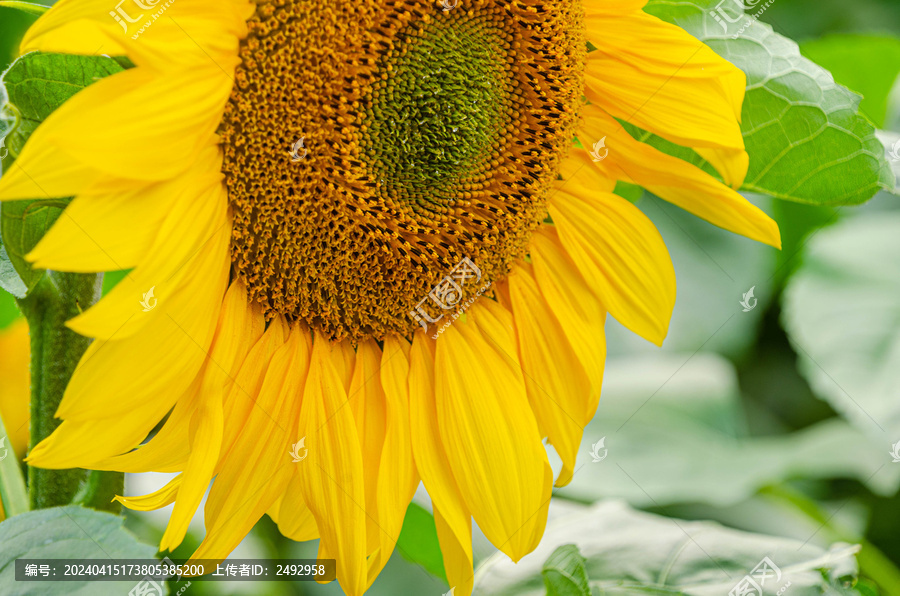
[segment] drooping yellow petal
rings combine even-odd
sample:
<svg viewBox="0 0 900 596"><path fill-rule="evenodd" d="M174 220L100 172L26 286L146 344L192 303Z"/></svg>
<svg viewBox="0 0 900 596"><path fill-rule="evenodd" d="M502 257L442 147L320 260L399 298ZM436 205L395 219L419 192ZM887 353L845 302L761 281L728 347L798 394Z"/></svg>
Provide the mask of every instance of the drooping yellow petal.
<svg viewBox="0 0 900 596"><path fill-rule="evenodd" d="M433 511L437 534L443 558L445 573L453 594L467 595L472 593L474 581L473 560L471 541L471 519L468 515L456 525L465 527L461 533L449 523L436 505Z"/></svg>
<svg viewBox="0 0 900 596"><path fill-rule="evenodd" d="M730 186L738 189L746 175L749 162L739 125L746 81L744 73L681 28L638 10L632 12L614 15L597 10L594 3L586 3L586 22L587 36L597 49L588 54L585 78L585 96L610 114L678 144L696 149L713 164Z"/></svg>
<svg viewBox="0 0 900 596"><path fill-rule="evenodd" d="M353 412L362 451L366 509L368 513L366 524L367 553L375 553L380 543L380 529L378 519L378 498L377 487L386 432L386 410L387 406L379 375L382 359L382 353L375 340L367 340L358 345L356 358L348 393L349 397L349 406Z"/></svg>
<svg viewBox="0 0 900 596"><path fill-rule="evenodd" d="M624 325L648 340L660 345L665 337L675 300L675 274L668 252L662 239L652 222L630 202L612 193L591 192L592 179L600 177L594 170L586 169L578 173L568 186L559 190L551 199L549 210L563 245L606 309Z"/></svg>
<svg viewBox="0 0 900 596"><path fill-rule="evenodd" d="M302 490L298 476L298 471L292 478L280 501L273 508L270 514L276 522L281 533L285 536L296 541L305 541L317 539L320 537L314 516L303 499Z"/></svg>
<svg viewBox="0 0 900 596"><path fill-rule="evenodd" d="M457 321L440 336L436 348L436 401L441 440L464 501L481 529L492 543L516 561L536 547L535 527L543 528L546 521L543 499L550 486L543 486L549 466L536 421L529 405L520 367L516 367L515 340L511 316L493 311L489 300L474 304L468 312L469 322Z"/></svg>
<svg viewBox="0 0 900 596"><path fill-rule="evenodd" d="M305 338L306 330L296 326L291 331L288 341L278 349L272 357L256 400L256 407L252 409L233 447L220 462L220 468L209 494L205 511L207 534L197 551L193 555L194 559L221 559L229 554L283 493L290 481L295 465L290 455L292 440L296 434L302 387L309 364L309 355Z"/></svg>
<svg viewBox="0 0 900 596"><path fill-rule="evenodd" d="M606 176L639 185L668 201L691 212L717 226L778 248L781 243L777 224L762 211L732 189L721 183L698 167L664 153L631 137L617 121L597 106L589 105L584 108L584 116L579 133L579 138L591 139L605 137L610 156L595 164ZM581 150L580 159L586 159L587 151Z"/></svg>
<svg viewBox="0 0 900 596"><path fill-rule="evenodd" d="M415 468L412 450L409 411L409 391L408 386L410 345L404 340L393 335L384 340L384 352L381 358L379 381L383 391L385 407L385 428L380 465L378 470L375 500L377 516L377 530L378 551L369 558L367 584L371 585L390 558L400 534L407 509L419 483L419 476Z"/></svg>
<svg viewBox="0 0 900 596"><path fill-rule="evenodd" d="M179 474L159 489L147 495L139 496L115 496L113 499L129 509L139 511L147 511L156 510L174 503L184 478L184 474Z"/></svg>
<svg viewBox="0 0 900 596"><path fill-rule="evenodd" d="M409 387L411 436L416 467L433 502L435 519L448 580L461 594L470 594L473 582L473 569L471 529L471 515L467 508L451 471L450 464L441 441L435 397L435 344L424 331L416 331L410 353Z"/></svg>
<svg viewBox="0 0 900 596"><path fill-rule="evenodd" d="M521 263L514 266L508 280L519 349L525 384L532 410L563 462L563 467L556 485L563 486L571 479L584 428L590 420L587 414L587 405L591 398L591 383L555 314L544 299L533 276L530 264Z"/></svg>
<svg viewBox="0 0 900 596"><path fill-rule="evenodd" d="M337 577L344 591L351 596L360 596L366 588L366 529L365 488L362 453L351 408L347 407L347 398L343 383L333 363L330 342L317 335L314 339L310 368L303 395L303 404L300 416L299 433L305 437L309 453L299 478L305 500L313 514L321 537L319 557L324 558L324 551L337 561Z"/></svg>
<svg viewBox="0 0 900 596"><path fill-rule="evenodd" d="M600 396L606 356L605 333L604 328L606 313L560 242L554 226L543 226L533 235L530 250L536 280L543 296L553 311L585 372L591 380L591 396L587 403L586 414L587 419L592 419L597 408Z"/></svg>

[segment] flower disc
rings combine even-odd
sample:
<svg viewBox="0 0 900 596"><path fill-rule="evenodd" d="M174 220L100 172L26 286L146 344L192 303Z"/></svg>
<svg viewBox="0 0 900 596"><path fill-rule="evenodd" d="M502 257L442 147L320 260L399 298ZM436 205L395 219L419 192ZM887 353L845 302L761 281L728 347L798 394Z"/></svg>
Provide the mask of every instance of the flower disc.
<svg viewBox="0 0 900 596"><path fill-rule="evenodd" d="M243 44L233 90L220 131L225 152L224 173L234 216L232 258L234 270L270 318L278 314L306 322L331 338L382 338L391 333L409 334L419 326L409 313L464 257L477 264L482 276L479 286L504 277L513 261L524 255L532 231L546 216L546 198L571 141L581 101L585 48L581 3L576 0L462 1L452 9L429 1L260 1Z"/></svg>

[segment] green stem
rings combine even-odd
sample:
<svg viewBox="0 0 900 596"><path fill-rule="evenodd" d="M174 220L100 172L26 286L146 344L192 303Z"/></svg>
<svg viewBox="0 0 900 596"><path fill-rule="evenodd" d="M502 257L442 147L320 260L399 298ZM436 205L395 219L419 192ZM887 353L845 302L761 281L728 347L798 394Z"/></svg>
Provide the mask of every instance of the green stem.
<svg viewBox="0 0 900 596"><path fill-rule="evenodd" d="M857 535L835 524L833 518L823 511L818 504L801 493L784 487L770 486L760 492L781 502L786 502L823 526L822 530L827 534L830 541L856 542L862 546L857 558L861 574L867 577L879 585L886 594L900 594L900 571L889 558L874 545L863 537Z"/></svg>
<svg viewBox="0 0 900 596"><path fill-rule="evenodd" d="M69 381L81 357L92 341L75 333L65 326L66 321L81 313L99 298L102 275L47 272L28 295L19 301L19 305L29 324L31 339L31 448L49 436L61 423L54 417ZM53 470L29 467L28 474L31 509L36 509L68 504L72 502L85 478L85 471L80 469Z"/></svg>

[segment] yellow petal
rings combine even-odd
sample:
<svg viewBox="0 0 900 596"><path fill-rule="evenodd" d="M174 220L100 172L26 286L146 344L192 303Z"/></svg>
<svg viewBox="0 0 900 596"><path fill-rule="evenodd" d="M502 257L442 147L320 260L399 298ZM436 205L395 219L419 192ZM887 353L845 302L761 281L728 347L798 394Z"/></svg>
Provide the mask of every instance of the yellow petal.
<svg viewBox="0 0 900 596"><path fill-rule="evenodd" d="M550 485L543 486L549 467L536 422L528 402L521 370L515 367L515 340L510 315L493 311L490 300L483 300L470 308L467 322L457 321L443 332L436 345L436 401L441 440L464 501L481 529L492 543L516 561L536 547L535 529L544 527L546 517L543 503L544 495L549 493Z"/></svg>
<svg viewBox="0 0 900 596"><path fill-rule="evenodd" d="M419 483L419 477L416 471L412 451L409 412L409 344L403 339L396 336L390 336L384 340L384 351L380 363L380 382L385 402L385 432L377 478L376 498L378 551L369 558L368 585L373 582L389 559L399 537L407 509Z"/></svg>
<svg viewBox="0 0 900 596"><path fill-rule="evenodd" d="M139 511L149 511L159 509L169 505L174 502L181 486L184 475L180 473L160 489L147 495L127 497L123 496L117 496L113 499L129 509Z"/></svg>
<svg viewBox="0 0 900 596"><path fill-rule="evenodd" d="M653 223L630 202L614 194L589 191L591 178L598 177L595 171L585 169L568 186L553 195L549 210L563 245L606 309L625 326L660 346L665 337L675 300L675 273L665 245Z"/></svg>
<svg viewBox="0 0 900 596"><path fill-rule="evenodd" d="M738 189L746 175L749 162L739 124L746 81L745 74L681 28L638 10L615 16L593 12L589 2L586 11L587 35L597 49L589 53L586 64L585 95L593 103L612 115L676 143L699 150L723 176L729 185Z"/></svg>
<svg viewBox="0 0 900 596"><path fill-rule="evenodd" d="M207 534L199 548L193 555L194 559L219 559L228 555L240 542L255 524L284 492L293 474L295 465L290 456L292 440L296 433L302 387L309 361L309 356L303 330L296 327L291 330L289 340L273 355L257 398L257 407L252 410L231 450L221 462L220 470L209 493L205 514Z"/></svg>
<svg viewBox="0 0 900 596"><path fill-rule="evenodd" d="M563 487L571 479L584 428L590 420L587 414L587 405L591 398L591 383L555 314L545 301L534 279L530 264L520 264L513 267L508 279L522 366L528 397L535 415L563 462L563 466L557 484Z"/></svg>
<svg viewBox="0 0 900 596"><path fill-rule="evenodd" d="M472 593L474 581L473 560L471 540L471 518L467 515L459 523L448 522L436 505L433 511L437 534L442 554L447 581L453 590L453 594L467 595ZM464 531L457 530L455 526L464 526Z"/></svg>
<svg viewBox="0 0 900 596"><path fill-rule="evenodd" d="M351 596L360 596L366 588L366 520L364 476L361 448L352 411L346 404L347 398L343 383L334 366L330 343L321 336L315 336L310 367L304 393L298 433L306 438L308 457L303 462L304 470L299 476L304 498L315 518L320 535L320 559L324 550L337 560L337 577L344 591Z"/></svg>
<svg viewBox="0 0 900 596"><path fill-rule="evenodd" d="M542 226L532 237L530 252L534 268L534 274L541 292L563 329L585 372L591 380L591 394L585 413L588 420L592 419L599 403L606 355L605 333L604 328L606 313L560 242L554 226Z"/></svg>
<svg viewBox="0 0 900 596"><path fill-rule="evenodd" d="M470 594L472 581L471 515L467 508L451 471L450 464L441 441L435 397L435 343L421 330L414 335L410 356L409 384L411 437L416 467L433 502L435 518L447 576L451 586L458 586L459 593Z"/></svg>
<svg viewBox="0 0 900 596"><path fill-rule="evenodd" d="M596 106L590 105L584 108L584 117L578 137L588 139L606 137L606 145L609 149L609 156L595 165L605 176L640 185L662 198L691 212L717 226L778 248L781 243L777 224L763 212L735 191L721 183L698 167L664 153L631 137L618 122ZM582 158L588 153L581 150Z"/></svg>

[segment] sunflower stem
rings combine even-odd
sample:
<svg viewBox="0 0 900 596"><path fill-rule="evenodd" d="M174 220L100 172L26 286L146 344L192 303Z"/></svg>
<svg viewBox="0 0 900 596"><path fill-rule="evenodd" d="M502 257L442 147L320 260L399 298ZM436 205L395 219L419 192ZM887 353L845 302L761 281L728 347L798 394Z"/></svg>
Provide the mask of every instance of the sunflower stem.
<svg viewBox="0 0 900 596"><path fill-rule="evenodd" d="M48 271L27 296L17 301L29 325L31 340L31 448L49 436L60 424L55 415L69 380L91 340L74 333L65 326L65 322L82 312L99 298L102 275L63 273ZM85 471L80 469L49 470L28 466L29 499L31 509L47 508L71 503L85 478Z"/></svg>

